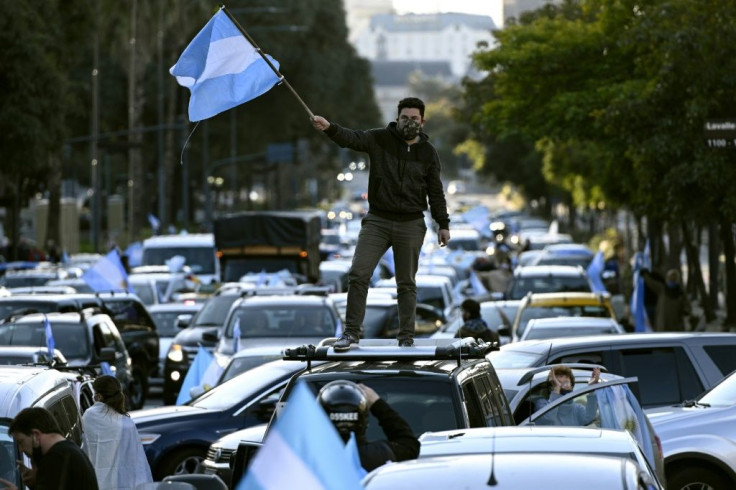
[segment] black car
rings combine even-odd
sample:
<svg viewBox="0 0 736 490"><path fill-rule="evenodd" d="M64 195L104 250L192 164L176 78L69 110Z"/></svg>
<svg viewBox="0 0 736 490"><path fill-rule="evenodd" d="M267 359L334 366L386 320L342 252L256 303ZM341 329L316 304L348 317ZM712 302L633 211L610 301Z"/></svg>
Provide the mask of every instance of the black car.
<svg viewBox="0 0 736 490"><path fill-rule="evenodd" d="M134 294L122 292L108 293L86 293L55 295L51 294L37 295L16 295L0 298L0 319L25 313L77 312L87 308L95 308L111 317L121 335L132 362L133 381L130 392L131 404L133 408L141 408L145 402L148 392L148 376L156 376L158 369L159 339L155 324L140 299Z"/></svg>
<svg viewBox="0 0 736 490"><path fill-rule="evenodd" d="M182 406L167 406L131 412L131 416L137 427L155 480L160 480L168 475L182 473L194 473L205 456L211 443L226 434L248 427L265 423L270 419L281 393L290 377L296 372L304 368L303 364L278 360L257 367L209 390L197 398Z"/></svg>
<svg viewBox="0 0 736 490"><path fill-rule="evenodd" d="M515 425L509 405L494 368L484 356L492 346L484 343L476 344L465 339L450 340L415 339L415 346L410 349L398 347L395 340L370 339L362 340L346 352L334 352L328 340L318 347L306 346L285 350L284 359L295 361L307 361L308 367L291 378L278 403L282 409L297 382L304 381L315 397L324 385L338 379L363 383L372 388L409 423L417 437L425 432L472 427L486 427ZM371 416L366 433L366 440L386 439L382 430ZM250 455L259 444L251 444ZM309 364L315 361L327 361L319 365ZM274 417L269 424L269 429L274 423ZM243 460L239 455L234 460Z"/></svg>

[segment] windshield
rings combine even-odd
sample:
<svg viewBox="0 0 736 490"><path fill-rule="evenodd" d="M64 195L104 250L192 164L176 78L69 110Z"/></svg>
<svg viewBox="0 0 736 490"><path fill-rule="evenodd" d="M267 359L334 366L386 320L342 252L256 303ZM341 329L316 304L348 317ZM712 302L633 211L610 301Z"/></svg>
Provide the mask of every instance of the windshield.
<svg viewBox="0 0 736 490"><path fill-rule="evenodd" d="M232 294L230 295L214 296L204 303L202 308L192 320L190 327L207 326L222 326L225 322L232 304L241 296Z"/></svg>
<svg viewBox="0 0 736 490"><path fill-rule="evenodd" d="M156 312L151 312L151 316L156 324L156 329L160 337L174 337L180 330L176 325L178 317L183 314L191 314L194 312L188 311L184 312L180 311L160 311Z"/></svg>
<svg viewBox="0 0 736 490"><path fill-rule="evenodd" d="M9 420L2 420L0 423L0 478L14 483L20 480L15 462L17 458L16 455L13 438L8 434L8 428Z"/></svg>
<svg viewBox="0 0 736 490"><path fill-rule="evenodd" d="M288 361L274 361L278 363L288 362L289 365L275 366L271 363L261 365L249 370L249 374L244 376L237 376L209 390L195 400L188 404L198 408L222 411L228 409L261 393L280 380L286 382L289 376L303 367L302 363Z"/></svg>
<svg viewBox="0 0 736 490"><path fill-rule="evenodd" d="M60 350L68 360L86 360L91 356L85 323L53 323L51 327L56 349ZM43 321L35 322L11 323L0 325L0 345L8 345L29 346L46 348L46 337Z"/></svg>
<svg viewBox="0 0 736 490"><path fill-rule="evenodd" d="M268 355L253 355L241 357L234 357L227 366L218 382L220 384L231 379L240 374L253 368L281 358L283 354L279 353Z"/></svg>
<svg viewBox="0 0 736 490"><path fill-rule="evenodd" d="M365 316L363 324L363 333L366 338L373 338L379 336L384 333L384 326L390 331L398 328L398 318L396 305L392 305L388 307L372 306L366 306ZM387 318L391 315L391 324L386 326Z"/></svg>
<svg viewBox="0 0 736 490"><path fill-rule="evenodd" d="M562 292L590 292L591 289L586 277L580 276L540 276L538 277L518 278L513 284L509 294L509 299L522 299L528 292L537 293Z"/></svg>
<svg viewBox="0 0 736 490"><path fill-rule="evenodd" d="M214 247L210 246L196 247L192 246L186 247L146 248L143 252L142 265L165 265L166 261L177 255L185 257L185 265L189 266L194 274L215 274L215 263L216 259L215 254Z"/></svg>
<svg viewBox="0 0 736 490"><path fill-rule="evenodd" d="M233 314L227 328L227 336L232 337L236 322L239 323L240 332L240 338L276 337L317 336L330 336L335 335L337 325L329 309L322 305L277 304L267 305L256 305L246 304L240 306Z"/></svg>
<svg viewBox="0 0 736 490"><path fill-rule="evenodd" d="M712 406L733 406L736 402L736 374L732 374L704 395L699 399L699 403L708 404Z"/></svg>
<svg viewBox="0 0 736 490"><path fill-rule="evenodd" d="M441 287L417 287L417 303L426 304L443 310L446 306Z"/></svg>
<svg viewBox="0 0 736 490"><path fill-rule="evenodd" d="M55 311L59 311L58 306L52 302L26 301L21 301L15 300L11 302L0 302L0 318L7 318L17 312L22 312L25 310L32 312L47 313Z"/></svg>
<svg viewBox="0 0 736 490"><path fill-rule="evenodd" d="M542 355L538 353L525 351L500 349L502 350L493 351L487 356L496 369L509 368L521 368L535 366L542 359Z"/></svg>
<svg viewBox="0 0 736 490"><path fill-rule="evenodd" d="M610 317L610 313L607 308L601 305L588 305L584 306L576 305L570 305L568 306L533 306L525 308L522 310L516 334L520 336L524 331L529 320L537 318L550 318L563 316L582 317Z"/></svg>

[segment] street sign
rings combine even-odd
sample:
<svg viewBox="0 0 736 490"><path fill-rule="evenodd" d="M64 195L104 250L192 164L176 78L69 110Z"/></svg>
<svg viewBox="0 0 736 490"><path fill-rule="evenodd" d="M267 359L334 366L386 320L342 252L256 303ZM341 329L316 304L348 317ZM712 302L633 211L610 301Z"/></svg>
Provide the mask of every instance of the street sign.
<svg viewBox="0 0 736 490"><path fill-rule="evenodd" d="M736 149L736 118L730 118L726 119L718 119L706 120L704 127L704 136L707 146L711 148L731 148Z"/></svg>

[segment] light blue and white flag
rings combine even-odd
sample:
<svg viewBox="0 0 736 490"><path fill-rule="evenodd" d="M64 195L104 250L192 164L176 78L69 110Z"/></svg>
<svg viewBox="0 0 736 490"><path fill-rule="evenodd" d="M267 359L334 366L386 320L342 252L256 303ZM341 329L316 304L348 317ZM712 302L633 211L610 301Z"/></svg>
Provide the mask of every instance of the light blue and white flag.
<svg viewBox="0 0 736 490"><path fill-rule="evenodd" d="M630 309L634 322L634 331L639 333L651 331L651 327L649 323L644 301L644 292L645 288L644 281L640 271L645 268L650 270L651 266L651 259L649 241L647 240L643 253L636 252L634 260L633 291L630 303Z"/></svg>
<svg viewBox="0 0 736 490"><path fill-rule="evenodd" d="M213 355L206 349L200 345L197 353L185 377L176 401L176 405L181 405L187 402L192 398L191 393L191 388L197 388L204 392L215 386L223 370L219 365Z"/></svg>
<svg viewBox="0 0 736 490"><path fill-rule="evenodd" d="M128 277L117 250L113 249L106 255L101 258L92 266L85 271L82 277L93 291L123 291L134 292L128 281Z"/></svg>
<svg viewBox="0 0 736 490"><path fill-rule="evenodd" d="M603 256L603 252L599 250L590 263L587 268L587 273L591 281L593 288L593 292L598 293L602 293L608 291L603 283L601 276L605 265Z"/></svg>
<svg viewBox="0 0 736 490"><path fill-rule="evenodd" d="M156 216L151 213L148 214L148 219L154 234L157 234L160 227L160 221Z"/></svg>
<svg viewBox="0 0 736 490"><path fill-rule="evenodd" d="M107 361L102 361L100 364L101 374L106 375L114 376L114 373L110 365Z"/></svg>
<svg viewBox="0 0 736 490"><path fill-rule="evenodd" d="M265 93L281 80L255 48L239 30L224 11L220 9L190 43L170 71L180 85L190 89L189 119L193 122L209 118L243 103L247 102ZM277 70L279 66L277 61L266 55Z"/></svg>
<svg viewBox="0 0 736 490"><path fill-rule="evenodd" d="M474 270L471 267L470 272L469 281L473 291L473 295L478 296L483 295L488 293L488 291Z"/></svg>
<svg viewBox="0 0 736 490"><path fill-rule="evenodd" d="M234 348L233 352L236 353L240 350L240 340L241 334L240 319L239 315L235 320L233 328L233 344Z"/></svg>
<svg viewBox="0 0 736 490"><path fill-rule="evenodd" d="M45 338L49 359L53 361L54 355L55 343L52 330L51 325L46 315L44 315L44 322Z"/></svg>
<svg viewBox="0 0 736 490"><path fill-rule="evenodd" d="M245 476L236 487L239 490L273 490L294 489L355 490L361 489L360 476L354 458L349 457L345 446L336 429L316 400L315 396L302 380L295 387L288 400L287 404L267 434L262 447L258 451Z"/></svg>

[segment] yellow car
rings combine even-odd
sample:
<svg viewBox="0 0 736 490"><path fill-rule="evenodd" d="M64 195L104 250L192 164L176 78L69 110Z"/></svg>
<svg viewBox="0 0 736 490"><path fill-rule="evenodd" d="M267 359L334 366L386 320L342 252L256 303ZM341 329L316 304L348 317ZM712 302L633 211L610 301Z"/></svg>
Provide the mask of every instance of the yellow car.
<svg viewBox="0 0 736 490"><path fill-rule="evenodd" d="M522 334L529 320L536 318L548 318L562 316L574 316L599 317L617 319L611 303L611 295L607 293L564 292L562 293L528 293L521 301L512 325L512 341L518 341Z"/></svg>

